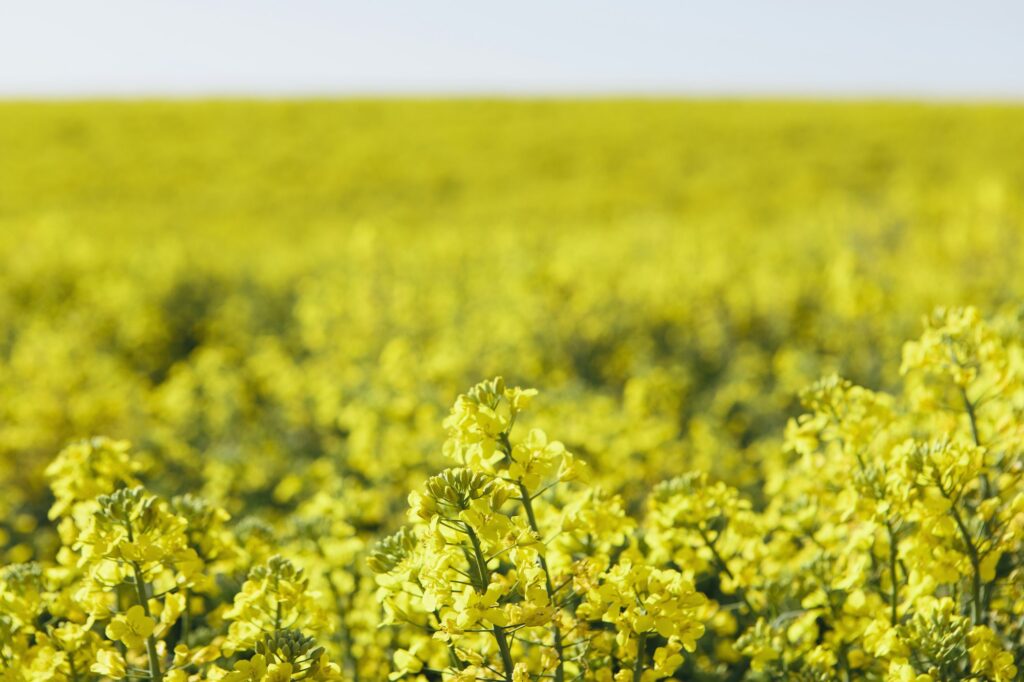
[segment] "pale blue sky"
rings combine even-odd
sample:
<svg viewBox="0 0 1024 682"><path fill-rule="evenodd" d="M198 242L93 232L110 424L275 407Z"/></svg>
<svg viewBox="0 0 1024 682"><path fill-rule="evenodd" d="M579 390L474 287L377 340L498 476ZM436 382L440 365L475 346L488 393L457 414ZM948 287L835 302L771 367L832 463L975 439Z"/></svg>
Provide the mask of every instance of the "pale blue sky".
<svg viewBox="0 0 1024 682"><path fill-rule="evenodd" d="M748 94L865 96L1024 98L1024 0L675 0L568 0L493 2L462 0L332 0L0 0L0 96L321 95L417 93L460 94L599 94L604 93L741 95Z"/></svg>

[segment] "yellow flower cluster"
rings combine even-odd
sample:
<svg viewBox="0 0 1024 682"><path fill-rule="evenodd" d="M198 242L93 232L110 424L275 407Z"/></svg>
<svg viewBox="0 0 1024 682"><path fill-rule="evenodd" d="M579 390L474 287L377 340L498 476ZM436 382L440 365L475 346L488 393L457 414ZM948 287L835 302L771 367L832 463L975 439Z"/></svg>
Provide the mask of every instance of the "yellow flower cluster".
<svg viewBox="0 0 1024 682"><path fill-rule="evenodd" d="M350 682L868 680L1020 682L1024 677L1024 330L1021 247L1024 116L1013 106L686 102L352 102L0 103L0 682L345 680Z"/></svg>
<svg viewBox="0 0 1024 682"><path fill-rule="evenodd" d="M638 679L671 674L682 664L681 650L695 651L695 641L703 634L704 598L680 571L648 565L633 536L636 524L623 512L621 499L603 496L579 478L584 469L561 442L550 440L543 431L532 429L520 440L512 430L537 391L508 388L500 378L478 384L458 398L446 423L450 435L443 450L460 464L428 479L425 492L410 494L410 526L382 542L374 552L370 564L383 575L378 580L390 622L409 625L417 635L396 657L395 679L427 669L454 680L497 679L506 681L551 678L559 681L584 677L612 680L628 673Z"/></svg>
<svg viewBox="0 0 1024 682"><path fill-rule="evenodd" d="M328 629L318 597L302 570L277 554L261 560L270 548L242 527L229 531L223 525L229 517L225 511L190 495L166 500L146 492L113 464L133 470L128 444L99 438L66 447L47 470L56 500L50 514L59 521L63 546L51 565L31 563L9 565L0 576L0 679L26 681L142 678L178 682L205 680L342 680L339 666L331 662L325 649L297 628L319 633ZM75 485L84 468L96 476L90 486ZM274 542L269 531L262 541Z"/></svg>

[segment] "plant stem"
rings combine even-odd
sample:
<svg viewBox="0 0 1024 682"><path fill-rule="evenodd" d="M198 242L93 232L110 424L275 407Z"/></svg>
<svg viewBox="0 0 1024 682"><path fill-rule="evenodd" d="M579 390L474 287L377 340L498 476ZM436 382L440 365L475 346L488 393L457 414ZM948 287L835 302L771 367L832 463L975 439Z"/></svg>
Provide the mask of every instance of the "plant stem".
<svg viewBox="0 0 1024 682"><path fill-rule="evenodd" d="M954 501L950 500L951 504L950 511L965 543L972 568L972 619L975 624L986 624L986 618L981 599L981 584L980 555L961 516L957 510ZM940 486L940 491L948 499L950 498Z"/></svg>
<svg viewBox="0 0 1024 682"><path fill-rule="evenodd" d="M156 646L156 639L151 633L147 638L146 645L149 662L149 669L150 679L156 682L160 682L163 678ZM146 595L146 587L140 566L135 562L131 562L131 566L133 570L136 591L139 602L147 618L152 618L151 613L148 603L148 599Z"/></svg>
<svg viewBox="0 0 1024 682"><path fill-rule="evenodd" d="M974 444L978 447L982 445L979 433L977 422L975 406L969 398L965 388L960 387L961 396L968 416L971 433ZM980 476L980 480L983 496L987 498L992 496L991 484L987 475L983 470Z"/></svg>
<svg viewBox="0 0 1024 682"><path fill-rule="evenodd" d="M461 660L453 643L449 640L448 645L448 650L450 662L457 670L463 670L465 666Z"/></svg>
<svg viewBox="0 0 1024 682"><path fill-rule="evenodd" d="M886 526L889 538L889 565L891 581L891 593L890 597L891 603L891 625L896 626L898 622L898 610L899 588L897 570L898 549L894 529L891 521L887 519Z"/></svg>
<svg viewBox="0 0 1024 682"><path fill-rule="evenodd" d="M558 664L554 674L554 682L564 682L564 668L562 635L556 619L552 624L553 644L558 660ZM540 532L532 505L532 500L525 485L519 480L518 485L523 506L526 513L531 530L539 536ZM554 592L544 552L539 550L538 555L539 563L544 573L546 591L550 605L555 606Z"/></svg>
<svg viewBox="0 0 1024 682"><path fill-rule="evenodd" d="M139 605L143 608L144 613L147 618L152 618L148 602L146 585L141 568L137 562L131 560L130 565L133 571L134 584ZM151 634L147 637L146 645L149 662L149 669L150 679L154 682L161 682L163 677L156 647L155 637ZM134 542L134 535L130 518L124 518L124 524L130 542Z"/></svg>
<svg viewBox="0 0 1024 682"><path fill-rule="evenodd" d="M490 581L489 571L486 564L486 560L478 537L474 530L467 524L466 531L472 545L477 567L478 584L477 586L481 593L486 591ZM506 682L512 682L512 677L514 665L504 628L493 624L492 632L497 643L503 664Z"/></svg>
<svg viewBox="0 0 1024 682"><path fill-rule="evenodd" d="M635 659L633 674L633 682L641 682L644 667L643 662L646 652L646 633L641 633L638 636L636 661Z"/></svg>
<svg viewBox="0 0 1024 682"><path fill-rule="evenodd" d="M358 664L354 656L352 639L350 630L345 619L348 610L340 592L334 582L329 571L324 571L324 578L328 585L334 599L339 618L339 635L344 651L345 667L350 673L354 682L358 682L359 678L358 669Z"/></svg>
<svg viewBox="0 0 1024 682"><path fill-rule="evenodd" d="M187 644L190 628L190 600L189 593L187 588L183 588L184 604L184 608L182 614L182 620L181 643Z"/></svg>
<svg viewBox="0 0 1024 682"><path fill-rule="evenodd" d="M973 440L976 446L981 446L975 410L974 406L968 396L965 388L961 386L960 388L960 392L969 420L970 427Z"/></svg>
<svg viewBox="0 0 1024 682"><path fill-rule="evenodd" d="M275 635L281 630L282 614L282 606L280 596L280 574L275 573L274 589L275 601L274 633Z"/></svg>
<svg viewBox="0 0 1024 682"><path fill-rule="evenodd" d="M724 559L718 551L714 543L698 525L697 530L703 541L708 548L721 571L731 580L735 581L735 576L728 567ZM738 595L751 614L755 613L755 610L747 597L743 588L737 585L736 588Z"/></svg>
<svg viewBox="0 0 1024 682"><path fill-rule="evenodd" d="M334 599L339 619L339 635L344 652L345 666L350 673L353 682L359 682L359 673L358 664L353 651L353 642L350 629L345 618L349 610L349 604L336 586L329 570L325 570L323 574ZM315 543L319 556L326 562L328 557L319 539ZM359 582L359 576L354 566L349 566L357 589Z"/></svg>

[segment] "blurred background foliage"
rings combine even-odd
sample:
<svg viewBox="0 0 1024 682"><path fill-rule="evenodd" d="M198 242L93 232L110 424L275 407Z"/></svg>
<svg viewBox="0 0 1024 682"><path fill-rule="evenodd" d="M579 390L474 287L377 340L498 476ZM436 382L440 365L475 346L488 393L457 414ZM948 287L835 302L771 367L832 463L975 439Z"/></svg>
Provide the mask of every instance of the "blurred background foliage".
<svg viewBox="0 0 1024 682"><path fill-rule="evenodd" d="M440 421L457 393L481 378L503 373L511 383L543 388L534 422L558 436L635 508L654 481L699 468L763 500L762 482L786 470L780 444L786 419L800 412L796 392L831 370L873 389L893 388L903 340L917 336L921 317L935 305L976 304L986 313L1015 309L1023 289L1024 109L1009 106L709 101L397 101L0 103L0 543L10 562L50 555L58 541L42 524L52 500L41 471L67 441L100 433L133 441L157 493L197 492L232 511L276 523L321 488L325 475L343 482L345 515L368 538L400 524L406 492L442 465Z"/></svg>

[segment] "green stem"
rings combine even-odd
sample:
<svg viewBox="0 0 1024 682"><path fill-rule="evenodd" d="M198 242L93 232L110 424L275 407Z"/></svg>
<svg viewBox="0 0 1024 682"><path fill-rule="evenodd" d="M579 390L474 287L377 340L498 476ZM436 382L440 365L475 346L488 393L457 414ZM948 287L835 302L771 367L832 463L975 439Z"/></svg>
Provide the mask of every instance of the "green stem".
<svg viewBox="0 0 1024 682"><path fill-rule="evenodd" d="M724 559L718 551L714 543L698 525L696 528L703 541L708 548L720 570L731 580L735 582L735 576L728 567ZM756 612L746 595L742 586L737 585L736 588L738 595L751 614Z"/></svg>
<svg viewBox="0 0 1024 682"><path fill-rule="evenodd" d="M642 633L638 635L637 649L637 653L633 671L633 682L641 682L644 667L643 662L646 652L646 633Z"/></svg>
<svg viewBox="0 0 1024 682"><path fill-rule="evenodd" d="M981 441L977 422L975 404L970 400L965 386L959 386L959 391L966 410L969 421L972 438L977 447L981 447ZM956 353L953 345L951 339L947 338L946 340L949 350L950 359L953 364L958 367L964 367ZM990 483L986 474L983 472L980 477L983 495L987 498L991 496Z"/></svg>
<svg viewBox="0 0 1024 682"><path fill-rule="evenodd" d="M274 586L275 604L274 635L276 635L281 629L282 613L282 606L280 598L280 575L275 573L275 582Z"/></svg>
<svg viewBox="0 0 1024 682"><path fill-rule="evenodd" d="M456 670L463 670L465 666L464 665L458 654L454 644L449 640L448 645L449 661Z"/></svg>
<svg viewBox="0 0 1024 682"><path fill-rule="evenodd" d="M190 596L187 588L183 588L184 604L184 608L182 614L182 622L181 643L188 644L188 639L190 631Z"/></svg>
<svg viewBox="0 0 1024 682"><path fill-rule="evenodd" d="M977 422L975 406L969 398L965 388L960 387L961 396L968 416L971 433L975 446L980 447L982 445L979 433ZM992 496L991 484L986 473L983 471L980 476L980 481L983 495L986 499Z"/></svg>
<svg viewBox="0 0 1024 682"><path fill-rule="evenodd" d="M889 539L889 565L891 580L891 594L890 598L891 604L891 625L895 627L898 622L898 610L899 588L897 571L898 549L894 530L891 521L887 519L886 523Z"/></svg>
<svg viewBox="0 0 1024 682"><path fill-rule="evenodd" d="M558 660L558 664L554 674L554 682L564 682L564 656L562 635L556 619L552 624L553 644ZM540 537L539 528L532 505L532 500L525 485L519 480L518 485L523 506L526 513L531 530ZM544 573L546 591L550 605L555 606L554 592L544 551L538 551L539 563Z"/></svg>
<svg viewBox="0 0 1024 682"><path fill-rule="evenodd" d="M512 682L514 666L509 645L504 630L500 626L494 625L492 631L497 642L505 671L506 682Z"/></svg>
<svg viewBox="0 0 1024 682"><path fill-rule="evenodd" d="M147 637L146 645L149 662L149 669L150 679L156 682L160 682L163 678L157 650L155 637L151 634ZM142 607L147 618L152 618L146 594L146 587L140 566L135 562L131 562L131 566L133 570L136 592L139 603Z"/></svg>
<svg viewBox="0 0 1024 682"><path fill-rule="evenodd" d="M981 446L981 444L974 405L968 396L965 388L961 386L960 391L969 420L970 427L973 440L976 446Z"/></svg>
<svg viewBox="0 0 1024 682"><path fill-rule="evenodd" d="M334 598L339 618L339 634L344 652L345 664L354 682L358 682L359 678L358 671L358 664L354 657L351 633L345 618L348 611L342 596L334 582L329 571L324 571L324 577Z"/></svg>
<svg viewBox="0 0 1024 682"><path fill-rule="evenodd" d="M845 645L843 645L839 653L840 666L843 673L843 682L851 682L851 671Z"/></svg>
<svg viewBox="0 0 1024 682"><path fill-rule="evenodd" d="M477 569L478 582L477 586L481 593L486 591L490 581L490 577L485 558L478 536L472 528L467 523L466 531L472 545ZM492 632L498 646L504 669L506 682L512 682L512 678L514 667L510 649L504 629L497 625L493 625Z"/></svg>
<svg viewBox="0 0 1024 682"><path fill-rule="evenodd" d="M334 599L339 618L339 634L344 652L345 667L349 670L353 682L359 682L359 673L358 664L353 651L353 639L345 617L349 610L349 603L342 595L333 581L330 570L325 570L324 576ZM323 560L327 561L327 555L319 539L314 542L318 553ZM359 576L353 565L350 569L357 588Z"/></svg>
<svg viewBox="0 0 1024 682"><path fill-rule="evenodd" d="M130 565L133 571L134 585L139 604L143 609L146 618L152 618L148 602L146 585L141 568L137 562L131 560ZM154 682L161 682L163 678L155 638L152 633L147 637L146 645L149 662L149 669L150 679ZM125 518L124 523L127 533L129 542L134 542L134 535L130 518Z"/></svg>
<svg viewBox="0 0 1024 682"><path fill-rule="evenodd" d="M981 600L981 584L980 555L963 520L956 507L954 501L950 500L950 511L965 543L972 568L972 619L974 623L984 625L987 620ZM940 491L945 498L950 499L941 486Z"/></svg>

